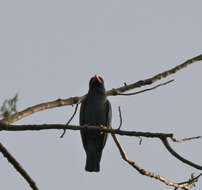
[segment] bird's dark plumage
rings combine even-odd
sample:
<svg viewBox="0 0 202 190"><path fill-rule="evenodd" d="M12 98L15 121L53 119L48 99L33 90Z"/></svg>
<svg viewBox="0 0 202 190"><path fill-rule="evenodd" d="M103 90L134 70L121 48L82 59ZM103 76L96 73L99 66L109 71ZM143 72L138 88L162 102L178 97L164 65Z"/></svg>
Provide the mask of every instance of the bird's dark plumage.
<svg viewBox="0 0 202 190"><path fill-rule="evenodd" d="M80 112L80 125L89 125L100 126L102 125L107 127L108 129L111 125L112 113L110 102L107 99L105 93L104 82L102 78L97 75L95 75L95 76L91 78L89 85L89 90L87 95L83 101L81 105ZM100 162L102 154L103 149L105 145L107 137L107 133L102 133L95 131L85 130L81 130L81 134L83 146L85 150L87 158L86 159L86 165L85 167L86 171L93 172L99 172L100 168Z"/></svg>

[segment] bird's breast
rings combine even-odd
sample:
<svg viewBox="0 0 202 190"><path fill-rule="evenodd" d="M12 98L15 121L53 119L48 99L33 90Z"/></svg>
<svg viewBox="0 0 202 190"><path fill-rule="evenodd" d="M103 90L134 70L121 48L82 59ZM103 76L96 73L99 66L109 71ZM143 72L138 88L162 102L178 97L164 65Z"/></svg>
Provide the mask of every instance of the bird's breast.
<svg viewBox="0 0 202 190"><path fill-rule="evenodd" d="M106 125L107 120L106 115L107 117L106 110L106 104L104 102L100 101L93 101L95 102L90 102L86 104L85 111L85 123L89 125L98 125L98 126L102 125Z"/></svg>

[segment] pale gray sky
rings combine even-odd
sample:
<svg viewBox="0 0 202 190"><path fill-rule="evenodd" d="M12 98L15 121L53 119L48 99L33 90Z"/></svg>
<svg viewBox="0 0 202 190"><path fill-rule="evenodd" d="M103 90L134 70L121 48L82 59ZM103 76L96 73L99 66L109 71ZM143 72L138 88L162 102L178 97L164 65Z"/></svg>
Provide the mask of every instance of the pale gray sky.
<svg viewBox="0 0 202 190"><path fill-rule="evenodd" d="M202 2L198 0L191 1L187 0L170 1L154 0L150 1L108 0L99 1L95 0L54 1L42 0L29 1L25 0L0 1L0 61L1 69L0 80L1 88L0 105L7 98L14 96L17 91L19 95L18 111L42 102L51 101L56 99L82 95L87 92L90 77L96 73L100 74L105 80L106 89L119 87L125 82L130 83L153 76L158 73L171 68L194 56L201 54L202 48L202 10L201 12ZM63 139L58 138L63 131L43 131L41 132L0 132L1 141L35 180L40 190L93 189L100 190L112 188L117 190L128 189L172 189L157 181L140 175L122 160L116 147L110 135L103 154L100 173L89 173L84 171L85 161L85 156L78 131L68 131ZM113 110L113 128L119 125L118 106L122 107L123 123L122 129L129 130L159 132L170 132L175 134L177 138L202 135L201 120L202 107L201 102L202 92L200 84L202 80L202 63L198 62L168 78L174 78L175 82L150 92L130 97L109 97ZM143 143L139 147L137 138L121 137L120 139L130 158L146 169L178 182L188 179L192 172L199 173L200 172L178 161L167 152L158 139L143 139ZM16 123L21 124L65 123L71 115L75 108L69 107L58 108L37 113ZM0 189L8 190L15 189L30 190L29 186L1 154L0 157ZM201 140L179 144L172 144L175 149L186 158L202 165L201 148ZM78 124L78 112L71 124ZM200 180L195 189L202 189L202 180Z"/></svg>

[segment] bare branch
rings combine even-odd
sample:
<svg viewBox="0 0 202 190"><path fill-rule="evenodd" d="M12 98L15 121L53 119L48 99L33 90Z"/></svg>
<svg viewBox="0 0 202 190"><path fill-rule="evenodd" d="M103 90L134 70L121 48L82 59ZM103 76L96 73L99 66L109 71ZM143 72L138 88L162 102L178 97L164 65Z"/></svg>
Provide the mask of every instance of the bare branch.
<svg viewBox="0 0 202 190"><path fill-rule="evenodd" d="M129 164L134 168L141 174L149 177L154 178L160 181L169 186L172 186L176 188L179 188L187 190L193 187L195 184L194 185L195 180L192 181L186 185L181 184L172 182L159 175L152 172L147 171L139 167L134 161L130 160L126 154L126 153L119 140L115 134L111 134L118 148L123 160L127 162ZM199 175L197 179L200 177Z"/></svg>
<svg viewBox="0 0 202 190"><path fill-rule="evenodd" d="M12 115L9 120L9 121L6 119L5 118L0 121L7 123L8 124L9 124L17 121L21 119L37 112L42 111L48 109L64 106L69 105L77 104L81 103L81 102L84 97L85 96L80 96L82 97L72 97L65 99L58 99L54 101L42 103L28 108L20 112L17 113L19 114Z"/></svg>
<svg viewBox="0 0 202 190"><path fill-rule="evenodd" d="M125 136L134 136L139 137L139 136L152 138L156 138L171 137L174 135L170 133L155 133L145 132L127 131L114 129L108 128L110 129L107 129L96 126L82 125L84 126L70 125L66 126L65 124L51 124L33 125L7 125L3 123L0 123L0 131L30 131L49 130L53 130L57 129L61 130L62 129L79 130L83 129L88 130L94 130L96 131L109 133L122 135Z"/></svg>
<svg viewBox="0 0 202 190"><path fill-rule="evenodd" d="M76 113L78 108L78 104L77 103L73 114L66 124L66 126L68 126L70 122L71 122L74 117ZM59 137L62 138L63 138L64 134L65 136L66 130L65 128L61 136Z"/></svg>
<svg viewBox="0 0 202 190"><path fill-rule="evenodd" d="M80 130L82 129L100 131L98 132L103 132L128 136L144 137L155 138L159 138L163 143L169 152L174 156L183 162L197 169L202 170L202 166L195 164L189 161L182 157L171 148L167 140L167 138L172 138L173 136L173 134L165 133L158 133L142 132L130 131L126 131L115 129L110 128L110 129L101 128L96 126L89 126L85 125L83 126L69 125L67 126L63 124L53 124L33 125L7 125L3 123L0 123L0 131L4 130L5 131L23 131L32 130L36 131L40 130L57 129L63 129Z"/></svg>
<svg viewBox="0 0 202 190"><path fill-rule="evenodd" d="M0 131L29 131L48 130L54 130L58 129L59 130L63 129L78 130L84 129L91 130L96 130L96 131L109 133L116 134L124 136L146 137L151 138L170 138L175 142L185 142L189 140L199 139L201 137L199 136L195 137L191 137L182 139L178 139L174 138L172 133L157 133L145 132L129 131L116 129L108 128L110 129L101 128L97 126L93 126L85 125L81 126L75 125L66 125L71 121L71 119L77 110L75 109L74 113L70 119L67 123L67 124L51 124L31 125L7 125L4 123L0 122Z"/></svg>
<svg viewBox="0 0 202 190"><path fill-rule="evenodd" d="M195 136L197 137L192 137L180 139L177 139L173 137L171 138L173 141L174 142L182 143L187 141L201 138L201 136Z"/></svg>
<svg viewBox="0 0 202 190"><path fill-rule="evenodd" d="M107 95L119 95L119 94L129 90L144 86L149 85L159 80L175 73L180 70L184 69L185 67L198 61L201 61L202 59L202 54L200 55L188 60L181 64L171 69L164 72L158 74L150 78L143 80L141 80L132 84L126 86L125 84L123 87L122 87L115 89L114 89L107 91Z"/></svg>
<svg viewBox="0 0 202 190"><path fill-rule="evenodd" d="M171 80L170 80L164 83L161 83L151 88L146 89L139 91L131 93L120 93L119 95L127 96L134 95L148 91L154 90L155 89L161 86L166 85L174 81L174 79L173 79Z"/></svg>
<svg viewBox="0 0 202 190"><path fill-rule="evenodd" d="M158 74L150 78L133 83L128 85L124 84L125 85L121 87L116 89L112 89L106 92L107 97L108 96L112 96L119 95L124 92L129 90L133 89L147 85L149 85L155 82L172 74L173 74L189 65L202 60L202 54L200 55L195 57L189 60L188 60L181 64L169 70ZM71 105L76 104L80 104L85 96L84 94L84 96L67 98L68 99L59 99L54 101L42 103L28 108L20 112L17 113L19 114L12 115L10 119L9 117L9 121L5 118L0 121L7 123L8 124L9 124L19 120L32 114L40 111L57 107Z"/></svg>
<svg viewBox="0 0 202 190"><path fill-rule="evenodd" d="M32 179L28 174L19 163L8 151L0 142L0 152L2 152L2 153L13 166L22 176L28 183L33 190L39 190L36 185L34 181Z"/></svg>
<svg viewBox="0 0 202 190"><path fill-rule="evenodd" d="M186 164L191 166L197 169L202 170L202 166L196 164L186 159L181 156L176 152L172 149L167 139L168 138L162 137L161 140L168 151L175 157L179 160Z"/></svg>

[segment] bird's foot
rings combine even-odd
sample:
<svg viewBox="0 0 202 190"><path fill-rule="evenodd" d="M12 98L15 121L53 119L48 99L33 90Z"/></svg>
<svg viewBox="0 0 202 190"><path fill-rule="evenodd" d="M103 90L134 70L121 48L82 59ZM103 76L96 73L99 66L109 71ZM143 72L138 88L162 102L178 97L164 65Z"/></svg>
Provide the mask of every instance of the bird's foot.
<svg viewBox="0 0 202 190"><path fill-rule="evenodd" d="M107 129L107 127L103 125L100 125L100 128L105 129Z"/></svg>
<svg viewBox="0 0 202 190"><path fill-rule="evenodd" d="M102 125L100 125L100 128L106 130L108 128L106 126ZM100 134L103 134L105 132L101 131Z"/></svg>

